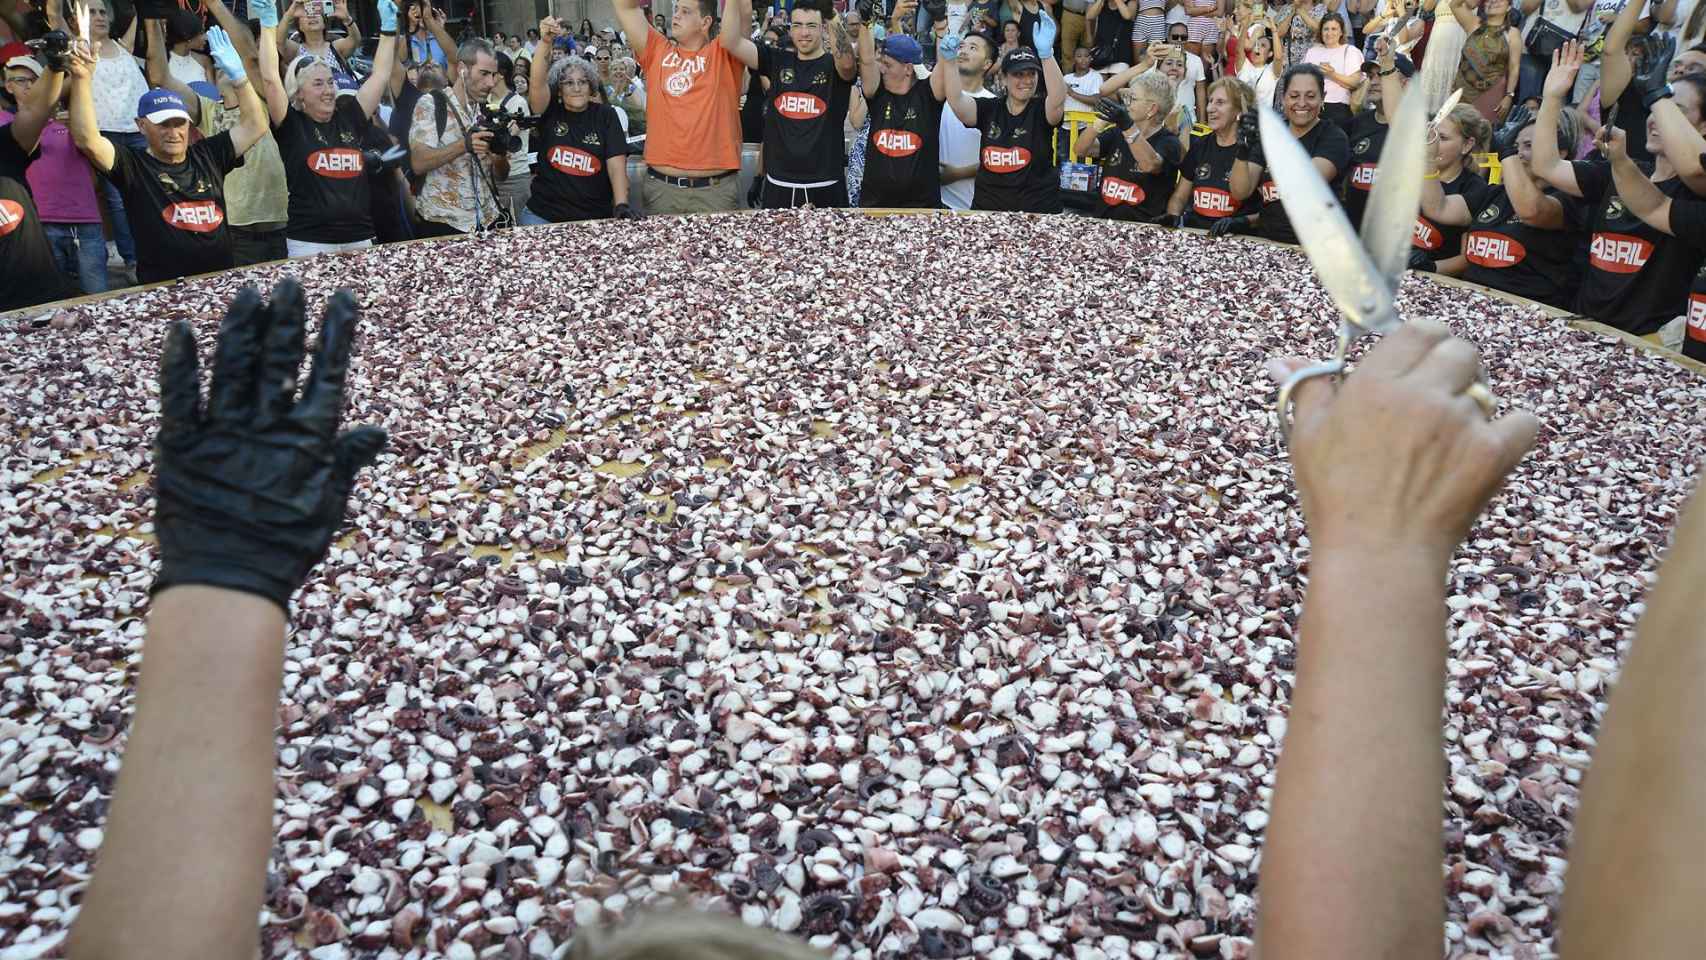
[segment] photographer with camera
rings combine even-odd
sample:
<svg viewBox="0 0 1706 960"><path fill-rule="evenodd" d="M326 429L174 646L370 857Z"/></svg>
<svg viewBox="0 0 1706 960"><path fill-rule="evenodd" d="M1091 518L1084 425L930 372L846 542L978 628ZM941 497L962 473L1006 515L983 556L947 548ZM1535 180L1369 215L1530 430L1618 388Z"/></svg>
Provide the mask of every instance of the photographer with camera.
<svg viewBox="0 0 1706 960"><path fill-rule="evenodd" d="M304 56L291 64L284 76L280 74L277 37L279 27L278 0L250 0L250 10L262 23L258 57L268 113L284 164L289 193L286 248L291 258L370 247L375 238L370 177L380 173L369 167L375 157L363 149L370 137L371 118L388 84L395 63L398 8L395 0L378 0L381 36L372 71L353 97L338 99L336 77L324 63Z"/></svg>
<svg viewBox="0 0 1706 960"><path fill-rule="evenodd" d="M592 101L598 79L595 67L583 58L574 55L547 66L546 58L540 55L532 62L527 105L539 116L535 138L538 158L532 195L519 216L521 226L615 217L626 219L638 218L629 204L629 183L626 169L628 146L614 107ZM548 16L539 23L541 54L565 28L560 21Z"/></svg>
<svg viewBox="0 0 1706 960"><path fill-rule="evenodd" d="M410 161L413 172L424 177L417 199L418 236L451 236L507 225L503 220L497 183L507 179L512 117L489 108L486 101L498 82L499 68L494 47L484 39L474 37L458 48L458 78L446 89L421 98L414 107L409 136Z"/></svg>
<svg viewBox="0 0 1706 960"><path fill-rule="evenodd" d="M74 286L58 271L47 234L35 205L25 171L40 154L40 143L60 96L69 59L69 38L62 31L55 31L33 43L35 57L8 56L5 63L8 91L15 101L16 114L0 124L0 265L0 312L74 295ZM34 74L26 84L18 81L19 74Z"/></svg>

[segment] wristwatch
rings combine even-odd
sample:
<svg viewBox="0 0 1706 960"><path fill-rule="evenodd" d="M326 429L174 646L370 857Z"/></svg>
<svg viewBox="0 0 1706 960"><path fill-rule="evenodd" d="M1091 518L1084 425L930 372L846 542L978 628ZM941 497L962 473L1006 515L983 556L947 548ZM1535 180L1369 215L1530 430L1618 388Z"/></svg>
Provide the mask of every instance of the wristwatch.
<svg viewBox="0 0 1706 960"><path fill-rule="evenodd" d="M1388 76L1397 73L1395 65L1393 68L1381 69L1378 72L1380 76Z"/></svg>

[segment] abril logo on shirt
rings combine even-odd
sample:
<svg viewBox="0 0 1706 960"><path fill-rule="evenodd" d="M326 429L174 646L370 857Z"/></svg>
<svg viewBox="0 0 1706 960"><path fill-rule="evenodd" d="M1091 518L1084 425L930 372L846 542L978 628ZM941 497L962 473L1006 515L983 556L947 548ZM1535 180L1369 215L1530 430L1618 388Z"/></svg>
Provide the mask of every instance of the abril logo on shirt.
<svg viewBox="0 0 1706 960"><path fill-rule="evenodd" d="M1030 164L1031 154L1028 149L1021 147L1009 147L985 146L982 151L982 166L991 173L1002 174L1016 173L1026 168Z"/></svg>
<svg viewBox="0 0 1706 960"><path fill-rule="evenodd" d="M0 237L4 237L12 233L23 221L25 211L21 204L9 199L0 199Z"/></svg>
<svg viewBox="0 0 1706 960"><path fill-rule="evenodd" d="M1137 205L1141 203L1147 194L1136 184L1114 177L1106 177L1103 181L1101 194L1104 202L1110 205Z"/></svg>
<svg viewBox="0 0 1706 960"><path fill-rule="evenodd" d="M578 176L591 176L600 172L602 165L599 159L591 154L578 149L561 145L552 148L548 159L552 167L562 173Z"/></svg>
<svg viewBox="0 0 1706 960"><path fill-rule="evenodd" d="M1372 163L1361 163L1353 166L1349 174L1349 183L1354 187L1360 190L1367 191L1371 190L1377 179L1377 165Z"/></svg>
<svg viewBox="0 0 1706 960"><path fill-rule="evenodd" d="M1476 231L1466 236L1464 243L1464 254L1470 262L1492 269L1508 268L1521 262L1526 257L1526 249L1518 240L1495 233Z"/></svg>
<svg viewBox="0 0 1706 960"><path fill-rule="evenodd" d="M1264 204L1272 204L1280 201L1280 194L1277 185L1273 180L1263 182L1260 186L1260 192Z"/></svg>
<svg viewBox="0 0 1706 960"><path fill-rule="evenodd" d="M778 112L783 116L793 120L807 120L814 119L824 114L827 109L827 103L821 98L809 93L795 92L784 92L775 98L774 104Z"/></svg>
<svg viewBox="0 0 1706 960"><path fill-rule="evenodd" d="M1654 249L1651 243L1643 239L1623 234L1609 233L1594 233L1590 247L1590 264L1596 268L1615 273L1627 274L1639 272L1646 264Z"/></svg>
<svg viewBox="0 0 1706 960"><path fill-rule="evenodd" d="M897 158L909 156L918 151L923 144L920 136L910 131L894 129L885 129L878 132L874 140L875 147L884 155Z"/></svg>
<svg viewBox="0 0 1706 960"><path fill-rule="evenodd" d="M1232 196L1227 190L1213 187L1195 187L1193 191L1193 205L1195 212L1204 217L1219 218L1231 215L1235 209Z"/></svg>
<svg viewBox="0 0 1706 960"><path fill-rule="evenodd" d="M1706 293L1691 293L1688 301L1687 324L1687 334L1689 338L1698 341L1706 341Z"/></svg>
<svg viewBox="0 0 1706 960"><path fill-rule="evenodd" d="M164 221L174 228L196 233L206 233L218 229L224 221L223 212L214 200L196 200L175 202L164 208L162 214Z"/></svg>
<svg viewBox="0 0 1706 960"><path fill-rule="evenodd" d="M1443 244L1443 235L1431 222L1422 217L1418 217L1413 229L1412 242L1415 247L1431 252L1439 250Z"/></svg>
<svg viewBox="0 0 1706 960"><path fill-rule="evenodd" d="M363 173L363 159L361 151L351 148L326 148L313 151L308 156L307 160L310 170L320 176L338 179L350 179Z"/></svg>

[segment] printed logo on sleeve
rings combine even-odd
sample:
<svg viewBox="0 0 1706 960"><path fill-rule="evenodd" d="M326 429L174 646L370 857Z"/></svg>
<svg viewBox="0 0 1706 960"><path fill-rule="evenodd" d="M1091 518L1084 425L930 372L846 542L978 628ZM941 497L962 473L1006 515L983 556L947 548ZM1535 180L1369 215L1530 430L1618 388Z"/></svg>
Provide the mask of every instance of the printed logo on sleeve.
<svg viewBox="0 0 1706 960"><path fill-rule="evenodd" d="M1654 249L1653 244L1641 238L1615 233L1594 233L1590 247L1590 263L1593 267L1613 273L1628 274L1639 272L1646 264Z"/></svg>
<svg viewBox="0 0 1706 960"><path fill-rule="evenodd" d="M984 146L982 150L981 160L983 168L994 174L1007 174L1019 172L1027 167L1031 160L1031 152L1023 147Z"/></svg>
<svg viewBox="0 0 1706 960"><path fill-rule="evenodd" d="M914 132L896 129L884 129L879 131L873 139L874 144L879 152L887 156L897 158L909 156L917 152L922 147L922 138Z"/></svg>
<svg viewBox="0 0 1706 960"><path fill-rule="evenodd" d="M1363 191L1370 191L1377 180L1377 165L1373 163L1360 163L1353 166L1349 173L1349 182L1351 186Z"/></svg>
<svg viewBox="0 0 1706 960"><path fill-rule="evenodd" d="M1110 206L1127 205L1140 205L1147 195L1139 185L1114 177L1105 177L1102 184L1101 194L1104 202Z"/></svg>
<svg viewBox="0 0 1706 960"><path fill-rule="evenodd" d="M548 156L548 161L553 168L562 173L575 176L592 176L601 172L602 164L599 158L585 151L559 144L553 147Z"/></svg>
<svg viewBox="0 0 1706 960"><path fill-rule="evenodd" d="M22 205L10 199L0 199L0 237L4 237L12 233L24 221L25 211Z"/></svg>
<svg viewBox="0 0 1706 960"><path fill-rule="evenodd" d="M310 170L319 176L335 179L350 179L362 174L364 170L362 152L357 149L341 147L315 150L309 154L307 160Z"/></svg>
<svg viewBox="0 0 1706 960"><path fill-rule="evenodd" d="M1280 202L1280 193L1276 184L1273 180L1262 181L1260 188L1260 193L1263 203L1269 205Z"/></svg>
<svg viewBox="0 0 1706 960"><path fill-rule="evenodd" d="M1687 334L1690 339L1701 342L1706 342L1706 293L1696 292L1689 295L1687 317Z"/></svg>
<svg viewBox="0 0 1706 960"><path fill-rule="evenodd" d="M163 208L162 215L167 224L177 229L195 233L207 233L218 229L224 223L224 214L216 201L209 199L202 200L180 201Z"/></svg>
<svg viewBox="0 0 1706 960"><path fill-rule="evenodd" d="M1418 216L1413 229L1412 242L1413 246L1429 252L1439 251L1443 244L1443 235L1437 227L1424 217Z"/></svg>
<svg viewBox="0 0 1706 960"><path fill-rule="evenodd" d="M782 93L776 97L773 103L778 112L788 119L800 121L815 119L827 112L827 102L814 94L790 91Z"/></svg>
<svg viewBox="0 0 1706 960"><path fill-rule="evenodd" d="M1471 262L1490 269L1505 269L1521 263L1526 258L1526 248L1517 240L1499 233L1476 231L1465 236L1465 256Z"/></svg>
<svg viewBox="0 0 1706 960"><path fill-rule="evenodd" d="M1214 187L1198 186L1193 189L1193 209L1200 216L1216 219L1232 215L1236 209L1230 191Z"/></svg>

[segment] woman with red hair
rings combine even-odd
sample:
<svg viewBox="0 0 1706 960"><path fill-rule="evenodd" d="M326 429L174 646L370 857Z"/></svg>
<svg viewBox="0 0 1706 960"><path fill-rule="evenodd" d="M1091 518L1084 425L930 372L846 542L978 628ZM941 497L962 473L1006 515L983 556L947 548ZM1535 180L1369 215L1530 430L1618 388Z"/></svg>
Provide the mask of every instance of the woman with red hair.
<svg viewBox="0 0 1706 960"><path fill-rule="evenodd" d="M1467 35L1456 77L1456 86L1463 89L1465 98L1492 124L1501 123L1513 104L1519 74L1523 43L1519 31L1511 22L1511 0L1480 0L1471 8L1465 0L1452 0L1451 10Z"/></svg>

